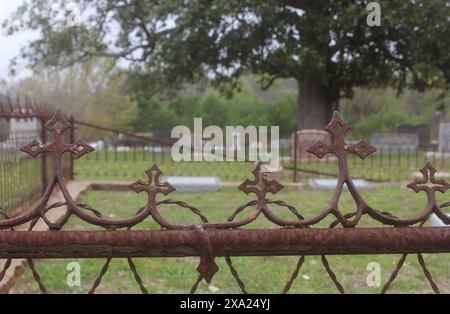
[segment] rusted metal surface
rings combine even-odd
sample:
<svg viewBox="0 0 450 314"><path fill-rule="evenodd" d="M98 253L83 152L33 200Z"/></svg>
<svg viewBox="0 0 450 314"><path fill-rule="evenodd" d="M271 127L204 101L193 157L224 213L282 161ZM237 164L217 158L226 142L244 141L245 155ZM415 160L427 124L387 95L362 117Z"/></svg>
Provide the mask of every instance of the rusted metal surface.
<svg viewBox="0 0 450 314"><path fill-rule="evenodd" d="M22 103L17 97L14 101L8 95L5 102L0 101L0 118L11 119L26 119L24 120L33 119L47 119L51 117L54 113L45 105L36 103L32 103L29 99L25 99Z"/></svg>
<svg viewBox="0 0 450 314"><path fill-rule="evenodd" d="M123 130L120 130L102 126L95 124L77 120L74 120L73 123L75 125L83 126L87 127L92 128L99 131L105 131L118 135L124 135L130 138L147 141L151 143L153 143L165 146L171 146L177 141L167 141L155 138L151 136L140 135Z"/></svg>
<svg viewBox="0 0 450 314"><path fill-rule="evenodd" d="M424 192L428 199L422 210L416 217L401 219L384 210L374 208L368 204L353 183L347 164L348 156L354 154L363 159L376 150L364 141L348 146L344 138L351 128L336 112L331 122L325 128L334 139L331 145L318 142L307 151L321 158L331 153L337 157L339 175L336 189L329 204L323 211L312 217L304 217L296 207L281 200L270 200L269 195L277 195L284 187L262 170L260 162L253 171L253 178L243 182L238 188L247 195L253 195L253 200L238 207L226 222L210 222L199 209L183 202L160 198L174 192L175 188L168 183L161 181L162 171L154 163L146 173L147 181L139 180L129 186L137 193L146 193L147 203L132 217L118 220L104 217L101 212L85 204L76 204L66 187L62 173L62 159L64 154L69 154L74 158L80 158L95 150L83 141L63 142L63 134L73 127L61 112L57 113L44 126L51 134L52 143L40 143L35 140L21 150L33 157L45 154L52 158L52 173L40 203L30 211L11 218L5 216L0 223L0 257L8 259L15 258L26 258L35 278L39 283L42 293L47 291L31 259L38 258L106 258L105 263L90 292L95 292L113 258L127 258L129 265L142 292L147 292L132 258L141 257L171 257L200 256L200 262L197 268L199 276L190 292L195 292L200 282L205 279L209 284L218 270L216 259L224 257L232 275L243 292L248 292L233 263L230 256L299 256L299 261L283 292L288 292L303 264L305 255L321 255L323 267L339 292L344 292L344 288L338 281L325 255L342 254L403 254L402 258L382 292L386 292L401 267L407 254L416 254L426 277L435 292L439 291L428 270L421 253L450 253L450 227L436 228L424 228L424 224L434 213L448 226L450 220L442 210L450 204L438 204L435 194L446 192L450 186L446 181L435 179L436 169L428 162L421 171L423 176L407 186L417 193ZM203 223L195 224L182 224L169 221L161 212L161 208L168 205L177 206L190 211L199 217ZM91 225L102 227L106 231L61 231L72 215ZM356 205L356 212L344 215L338 207L345 184ZM258 230L242 230L261 216L282 228ZM153 219L162 229L157 231L137 231L131 230L147 219ZM386 226L378 228L361 228L357 225L365 215ZM67 212L57 221L50 221L46 215L51 209L67 206ZM65 198L65 203L48 204L49 198L57 186ZM278 216L273 205L288 209L296 218L291 220ZM36 233L33 229L39 219L43 220L51 231ZM332 216L333 222L328 229L312 228L318 223ZM29 232L15 232L13 228L30 222ZM237 218L248 208L254 209L246 218ZM9 267L8 262L0 275Z"/></svg>
<svg viewBox="0 0 450 314"><path fill-rule="evenodd" d="M419 252L426 253L444 253L450 251L450 228L441 228L381 228L315 229L295 229L241 230L205 230L203 236L208 242L215 257L238 256L279 256L324 255L398 254ZM116 258L137 257L186 257L201 256L202 244L194 237L191 230L166 230L162 231L94 231L28 232L0 231L0 258L85 258L112 257Z"/></svg>

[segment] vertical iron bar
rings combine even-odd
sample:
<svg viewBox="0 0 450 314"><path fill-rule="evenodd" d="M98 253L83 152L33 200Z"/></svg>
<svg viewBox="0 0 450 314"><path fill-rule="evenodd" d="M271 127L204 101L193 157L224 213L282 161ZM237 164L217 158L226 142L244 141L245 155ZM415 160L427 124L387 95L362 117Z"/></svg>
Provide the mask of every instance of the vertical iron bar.
<svg viewBox="0 0 450 314"><path fill-rule="evenodd" d="M70 154L69 176L70 181L75 179L74 166L74 155L72 154ZM75 129L74 118L72 115L70 118L70 123L72 127L70 129L70 135L69 133L70 139L70 143L75 143Z"/></svg>
<svg viewBox="0 0 450 314"><path fill-rule="evenodd" d="M48 184L47 169L47 156L46 154L42 154L41 159L41 175L42 193L45 193L46 188ZM46 121L42 118L40 119L41 125L41 130L40 135L41 139L41 143L47 143L47 136L45 126Z"/></svg>
<svg viewBox="0 0 450 314"><path fill-rule="evenodd" d="M297 183L298 181L297 164L297 158L298 160L297 152L298 154L297 149L298 143L297 136L298 128L296 124L294 132L294 144L293 142L294 148L294 163L293 168L294 166L294 171L293 175L294 175L293 179L294 183Z"/></svg>

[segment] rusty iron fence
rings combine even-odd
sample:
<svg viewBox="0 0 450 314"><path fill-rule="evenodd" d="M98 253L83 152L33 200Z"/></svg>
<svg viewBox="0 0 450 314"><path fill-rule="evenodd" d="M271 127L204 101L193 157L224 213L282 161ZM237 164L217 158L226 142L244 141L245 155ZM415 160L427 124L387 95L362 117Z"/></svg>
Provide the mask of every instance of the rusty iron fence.
<svg viewBox="0 0 450 314"><path fill-rule="evenodd" d="M40 197L44 183L42 180L42 164L39 160L35 160L19 153L19 149L26 143L36 139L36 134L29 132L5 133L0 142L0 198L2 201L2 205L6 211L10 212L24 205L29 204L35 201Z"/></svg>
<svg viewBox="0 0 450 314"><path fill-rule="evenodd" d="M362 160L357 156L349 156L348 163L350 169L354 177L363 179L373 182L399 182L407 180L416 175L420 167L428 162L439 168L440 172L448 178L450 175L450 155L431 148L420 148L407 150L402 148L394 149L378 151L371 155L366 160ZM294 182L298 182L303 177L317 176L324 177L338 177L339 173L336 171L337 159L333 156L326 155L322 160L318 160L309 153L304 155L298 155L297 158L288 159L284 164L285 169L293 172L292 178ZM285 157L291 158L290 154Z"/></svg>
<svg viewBox="0 0 450 314"><path fill-rule="evenodd" d="M429 144L416 147L418 148L393 146L375 151L364 159L364 160L355 154L348 157L347 162L349 169L352 173L354 178L358 178L373 182L390 182L394 181L399 182L407 180L411 177L419 175L417 169L428 162L439 167L441 176L444 175L448 178L450 177L450 156L444 152L440 151L436 144ZM292 171L292 178L294 182L298 182L301 177L319 176L324 177L338 177L338 160L333 154L328 154L318 160L315 156L308 151L304 152L306 147L294 150L293 147L301 148L302 143L298 143L298 137L295 135L293 141L291 138L289 150L285 150L282 156L285 169ZM354 143L358 141L351 141Z"/></svg>
<svg viewBox="0 0 450 314"><path fill-rule="evenodd" d="M324 128L334 136L334 142L330 145L318 142L308 151L320 158L332 153L337 159L339 175L336 189L329 204L323 211L312 217L304 217L296 207L281 200L268 199L269 195L275 195L283 189L283 185L262 170L260 162L253 170L251 179L245 180L239 187L244 194L253 195L253 200L238 207L225 222L211 222L200 210L189 204L164 198L176 190L170 184L161 181L162 171L154 163L146 173L148 179L137 181L129 186L137 193L146 193L148 202L132 218L117 220L105 217L101 212L86 204L79 204L74 200L66 187L62 163L63 156L68 154L79 159L95 150L82 140L65 142L62 137L74 126L58 111L44 127L50 132L52 141L48 143L33 141L20 150L34 157L49 155L52 159L52 174L48 179L48 184L38 205L30 211L11 217L1 211L4 219L0 221L0 257L8 260L0 274L2 280L13 259L26 259L35 279L43 293L47 292L44 282L34 264L34 259L67 258L102 258L106 260L89 293L95 293L113 258L126 258L141 292L148 293L133 259L155 257L201 257L197 270L199 275L190 292L195 293L201 281L211 282L218 269L216 262L217 258L225 258L230 271L243 293L247 292L246 285L233 265L232 258L239 256L299 256L298 261L282 292L287 293L299 274L307 255L320 255L323 266L339 292L344 293L345 289L338 280L327 258L328 255L381 254L402 254L396 268L380 292L386 292L402 267L408 254L416 255L426 278L435 292L439 294L439 288L434 281L422 254L427 253L450 253L450 217L443 212L450 203L439 204L434 194L446 192L450 187L448 181L435 179L436 170L429 162L421 169L422 177L407 186L416 193L425 193L428 199L422 211L410 219L400 219L384 209L375 208L369 205L354 185L348 166L348 157L353 154L363 159L373 153L375 149L363 141L348 146L344 138L351 128L336 112L331 122ZM178 206L195 214L202 220L202 224L180 224L167 220L161 212L162 206ZM88 224L101 227L103 231L62 231L71 216L77 217ZM356 203L355 213L343 214L338 204L345 185ZM245 228L262 215L280 228L258 230ZM134 230L142 221L152 218L162 230ZM52 221L46 216L49 211L64 206L68 207L66 213L56 221ZM387 227L369 228L359 226L361 219L367 216ZM48 204L51 194L57 186L62 193L66 202L53 204ZM271 206L279 206L292 212L297 219L291 220L280 217ZM448 227L424 227L425 223L433 213ZM316 224L331 216L334 221L327 229L315 228ZM50 231L32 231L39 219L44 221ZM247 208L255 208L247 218L237 218ZM14 228L29 223L28 231L18 232Z"/></svg>
<svg viewBox="0 0 450 314"><path fill-rule="evenodd" d="M46 188L48 184L48 177L51 176L51 161L45 156L41 156L37 161L26 155L20 153L20 148L29 142L38 140L44 143L50 140L49 135L45 127L45 123L52 117L53 113L48 107L42 105L32 104L28 99L22 102L19 98L12 101L8 96L5 100L0 100L0 122L6 123L7 127L11 120L22 121L33 121L38 125L38 129L34 131L19 131L11 132L8 130L1 130L0 135L0 199L3 201L1 205L6 212L20 211L22 207L26 206L39 199ZM73 178L73 159L64 157L62 172L65 178ZM65 136L65 140L69 140L73 133L72 131Z"/></svg>

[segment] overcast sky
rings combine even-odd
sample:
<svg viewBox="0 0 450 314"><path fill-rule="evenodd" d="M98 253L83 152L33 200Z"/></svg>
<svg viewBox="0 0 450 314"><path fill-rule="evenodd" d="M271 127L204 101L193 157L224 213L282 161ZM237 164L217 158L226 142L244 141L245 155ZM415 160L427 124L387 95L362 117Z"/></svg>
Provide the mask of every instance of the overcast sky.
<svg viewBox="0 0 450 314"><path fill-rule="evenodd" d="M17 35L10 37L6 37L2 29L0 32L0 79L6 79L8 75L8 69L9 63L11 59L19 54L21 47L25 46L29 41L33 39L35 35L31 32L21 33ZM25 1L23 0L0 0L0 23L2 23L13 12L14 12L17 7ZM19 76L24 76L29 72L18 67Z"/></svg>

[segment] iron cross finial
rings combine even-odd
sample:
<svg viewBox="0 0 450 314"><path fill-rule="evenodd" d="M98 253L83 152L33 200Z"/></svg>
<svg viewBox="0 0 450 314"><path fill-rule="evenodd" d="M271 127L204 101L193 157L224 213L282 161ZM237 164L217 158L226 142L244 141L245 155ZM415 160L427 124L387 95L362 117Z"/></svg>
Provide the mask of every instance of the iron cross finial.
<svg viewBox="0 0 450 314"><path fill-rule="evenodd" d="M137 181L130 186L136 193L146 192L150 196L156 196L156 194L161 193L166 196L171 193L175 191L175 189L172 185L167 182L160 182L160 178L162 173L157 164L155 163L146 173L148 179L147 182L140 180Z"/></svg>
<svg viewBox="0 0 450 314"><path fill-rule="evenodd" d="M43 153L51 153L59 159L65 153L69 152L76 158L80 158L85 155L94 151L95 149L83 141L80 140L75 143L65 144L61 142L61 136L69 129L73 127L60 111L56 111L53 117L45 124L45 128L52 134L52 143L48 144L39 142L35 139L29 144L20 149L21 151L28 154L34 158Z"/></svg>
<svg viewBox="0 0 450 314"><path fill-rule="evenodd" d="M239 187L244 193L249 194L254 193L258 198L265 199L265 195L268 193L276 194L284 188L277 180L270 178L269 173L263 173L261 168L262 166L262 162L258 162L252 172L255 179L253 180L248 179L243 182Z"/></svg>
<svg viewBox="0 0 450 314"><path fill-rule="evenodd" d="M339 113L335 111L332 119L329 124L324 129L334 136L334 143L331 145L327 145L320 141L316 142L312 147L307 150L308 152L313 154L321 159L326 155L332 153L339 157L340 156L345 156L349 153L358 155L362 160L372 153L376 152L376 149L367 143L365 141L361 140L357 143L353 145L347 145L345 142L345 135L351 130L351 126L343 120Z"/></svg>
<svg viewBox="0 0 450 314"><path fill-rule="evenodd" d="M430 162L426 162L428 163L420 170L423 178L417 179L406 187L413 189L417 194L421 191L425 191L428 195L433 196L437 192L445 193L450 187L449 183L442 179L439 180L435 178L437 171Z"/></svg>

